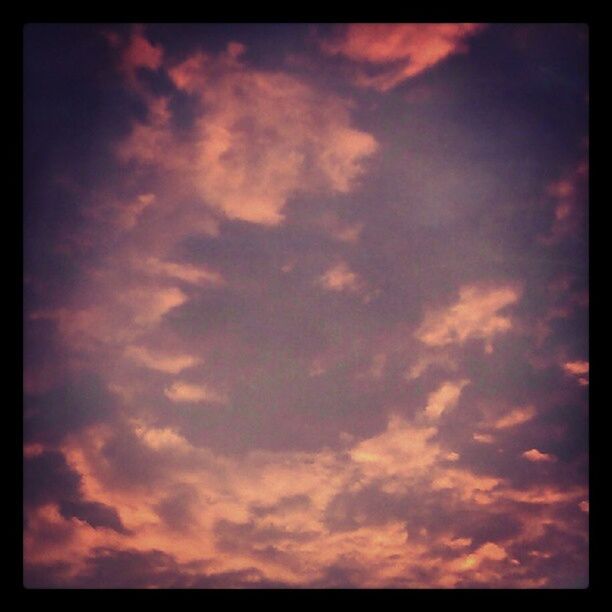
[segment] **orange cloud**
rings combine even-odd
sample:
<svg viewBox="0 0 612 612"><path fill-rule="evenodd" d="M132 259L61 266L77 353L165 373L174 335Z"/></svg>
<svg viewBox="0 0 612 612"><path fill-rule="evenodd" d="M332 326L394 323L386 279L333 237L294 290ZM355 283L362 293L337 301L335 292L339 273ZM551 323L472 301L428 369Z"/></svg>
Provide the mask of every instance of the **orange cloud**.
<svg viewBox="0 0 612 612"><path fill-rule="evenodd" d="M122 296L120 296L120 301L129 306L133 313L133 321L138 325L148 326L157 324L166 313L184 303L187 299L186 293L175 287L153 288L145 287L138 287L129 290Z"/></svg>
<svg viewBox="0 0 612 612"><path fill-rule="evenodd" d="M122 209L118 217L118 222L121 227L125 229L130 229L135 226L138 221L138 219L144 210L154 202L155 198L154 194L141 194L135 201L129 204Z"/></svg>
<svg viewBox="0 0 612 612"><path fill-rule="evenodd" d="M530 449L529 451L525 451L521 456L529 461L534 462L553 462L557 460L552 454L543 453L536 449Z"/></svg>
<svg viewBox="0 0 612 612"><path fill-rule="evenodd" d="M176 381L163 392L171 401L180 403L185 402L190 402L227 403L227 398L206 385L189 383L182 381Z"/></svg>
<svg viewBox="0 0 612 612"><path fill-rule="evenodd" d="M431 367L436 366L452 371L457 369L458 365L454 359L449 355L445 353L434 353L432 354L425 354L418 358L415 364L409 368L405 375L405 379L409 381L417 379Z"/></svg>
<svg viewBox="0 0 612 612"><path fill-rule="evenodd" d="M492 435L483 433L474 433L473 435L473 439L478 442L486 444L492 444L495 442L495 438Z"/></svg>
<svg viewBox="0 0 612 612"><path fill-rule="evenodd" d="M436 427L416 427L397 416L392 416L389 420L386 431L377 436L358 443L350 452L352 459L362 465L365 472L372 479L384 476L408 476L424 470L435 463L440 450L438 446L429 440L437 433Z"/></svg>
<svg viewBox="0 0 612 612"><path fill-rule="evenodd" d="M222 284L223 280L221 275L217 272L213 271L201 266L196 266L189 264L163 261L154 257L150 257L143 261L135 260L135 266L150 274L169 277L194 284L211 284L215 285Z"/></svg>
<svg viewBox="0 0 612 612"><path fill-rule="evenodd" d="M531 406L525 406L527 407L516 408L506 415L497 420L492 426L496 429L504 429L525 423L533 418L536 414L535 409Z"/></svg>
<svg viewBox="0 0 612 612"><path fill-rule="evenodd" d="M356 273L352 272L349 267L345 262L340 262L326 271L319 279L319 283L326 288L332 291L345 291L354 292L359 291L362 287L362 283Z"/></svg>
<svg viewBox="0 0 612 612"><path fill-rule="evenodd" d="M515 585L529 586L529 578L507 573L516 563L509 556L507 548L517 542L528 547L544 533L527 515L520 534L482 543L474 548L472 539L448 529L440 531L407 530L405 521L393 519L369 525L356 513L358 523L349 529L333 530L324 523L324 516L333 517L328 503L339 493L363 491L376 482L389 497L417 490L423 495L436 493L465 509L488 508L509 499L542 506L546 521L563 526L554 516L555 504L584 500L585 490L536 489L523 491L503 488L503 481L447 465L458 458L433 440L437 428L424 428L392 415L383 433L351 444L346 455L325 449L315 452L286 452L252 451L246 456L225 456L194 446L173 428L152 426L144 421L130 420L128 426L152 455L172 467L156 487L115 488L104 476L104 448L111 432L95 427L70 438L62 449L71 465L82 477L84 494L116 508L130 533L98 532L80 521L63 519L52 504L29 515L29 529L25 539L25 554L30 561L60 561L68 564L67 573L77 574L91 551L100 546L121 550L163 550L181 563L190 563L195 577L198 569L192 564L206 558L208 571L232 571L255 566L266 578L300 586L323 578L328 567L351 560L360 585L373 588L397 585L451 588L466 579L489 585L499 584L505 575ZM165 523L159 511L175 491L190 491L189 522L179 529ZM70 530L70 540L57 545L43 544L36 534L50 528ZM442 558L436 550L448 551ZM546 553L532 548L534 554Z"/></svg>
<svg viewBox="0 0 612 612"><path fill-rule="evenodd" d="M158 351L151 351L145 347L131 345L125 348L125 355L140 364L148 368L159 371L172 374L177 374L183 370L198 364L201 360L190 355L178 354L170 354Z"/></svg>
<svg viewBox="0 0 612 612"><path fill-rule="evenodd" d="M513 326L510 317L498 313L503 309L517 302L520 295L516 288L509 286L490 288L475 286L463 286L459 292L459 299L457 303L447 308L428 313L415 335L422 342L430 346L443 346L455 343L462 343L471 338L480 338L487 341L487 351L492 350L491 340L498 334L509 331Z"/></svg>
<svg viewBox="0 0 612 612"><path fill-rule="evenodd" d="M333 55L341 55L357 62L365 62L383 67L377 75L371 76L362 70L358 72L354 82L360 86L371 87L383 92L388 91L402 82L419 74L439 63L450 56L467 50L467 40L482 29L482 24L351 24L344 28L337 40L322 41L322 50Z"/></svg>
<svg viewBox="0 0 612 612"><path fill-rule="evenodd" d="M322 94L288 74L253 70L239 61L239 47L230 45L227 52L215 57L197 54L169 69L168 73L175 86L196 96L200 103L203 113L194 126L193 137L186 141L177 139L170 128L167 101L163 98L152 98L149 122L134 124L132 132L118 148L118 155L125 161L135 160L175 172L174 180L191 186L208 205L230 218L270 225L283 221L283 208L291 197L303 192L348 193L363 171L362 162L377 150L378 144L371 134L352 128L346 101L329 94Z"/></svg>
<svg viewBox="0 0 612 612"><path fill-rule="evenodd" d="M586 374L589 372L589 362L585 361L575 361L571 362L567 362L563 364L565 371L573 375L578 376Z"/></svg>
<svg viewBox="0 0 612 612"><path fill-rule="evenodd" d="M568 362L563 363L563 368L568 375L575 376L578 382L582 386L589 386L589 361L578 361L574 361Z"/></svg>
<svg viewBox="0 0 612 612"><path fill-rule="evenodd" d="M460 396L462 390L470 381L465 379L463 380L446 382L437 390L429 395L427 405L425 409L425 414L428 419L432 420L436 420L447 410L455 406Z"/></svg>

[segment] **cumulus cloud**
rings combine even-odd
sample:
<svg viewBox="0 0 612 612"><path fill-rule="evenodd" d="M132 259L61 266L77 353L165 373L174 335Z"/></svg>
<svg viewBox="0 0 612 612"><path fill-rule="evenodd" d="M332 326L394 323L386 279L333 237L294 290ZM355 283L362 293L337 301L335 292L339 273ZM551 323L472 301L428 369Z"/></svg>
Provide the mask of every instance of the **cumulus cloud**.
<svg viewBox="0 0 612 612"><path fill-rule="evenodd" d="M385 92L429 69L454 54L466 52L468 39L482 29L482 24L351 24L342 28L337 38L322 41L321 47L327 54L343 56L353 61L373 65L380 69L373 74L362 68L356 75L355 82L360 86L373 88Z"/></svg>

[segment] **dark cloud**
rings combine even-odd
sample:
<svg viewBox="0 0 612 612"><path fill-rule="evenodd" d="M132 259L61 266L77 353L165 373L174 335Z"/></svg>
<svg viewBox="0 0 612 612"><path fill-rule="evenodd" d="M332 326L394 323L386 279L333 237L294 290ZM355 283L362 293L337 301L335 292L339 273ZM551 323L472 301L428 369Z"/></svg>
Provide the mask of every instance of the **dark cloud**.
<svg viewBox="0 0 612 612"><path fill-rule="evenodd" d="M87 559L85 568L75 576L68 577L64 575L66 564L27 564L24 571L24 581L27 588L119 589L123 588L140 589L153 587L170 589L245 588L282 588L285 584L267 580L259 570L252 568L235 571L212 573L206 573L207 562L181 564L173 556L158 550L139 551L135 550L126 550L120 551L107 548L97 548Z"/></svg>
<svg viewBox="0 0 612 612"><path fill-rule="evenodd" d="M40 395L32 396L26 395L24 401L24 439L29 442L38 442L57 443L67 435L95 423L113 420L118 403L117 397L110 393L98 375L88 373Z"/></svg>
<svg viewBox="0 0 612 612"><path fill-rule="evenodd" d="M76 518L88 523L93 528L108 528L122 534L130 533L124 526L116 509L100 502L90 501L82 499L81 486L82 479L79 473L74 470L68 465L62 452L46 451L41 454L24 460L24 503L27 508L34 508L43 504L58 503L60 513L65 519Z"/></svg>
<svg viewBox="0 0 612 612"><path fill-rule="evenodd" d="M198 496L195 488L184 485L179 487L155 506L155 511L171 529L179 531L189 529L194 523L193 505L198 503Z"/></svg>
<svg viewBox="0 0 612 612"><path fill-rule="evenodd" d="M309 542L317 535L308 531L293 531L271 525L259 525L253 522L239 523L226 520L221 520L216 523L214 531L217 539L217 544L220 550L235 551L246 549L253 545L272 544L282 541L299 542Z"/></svg>
<svg viewBox="0 0 612 612"><path fill-rule="evenodd" d="M270 515L282 514L286 511L297 510L303 510L308 509L311 505L311 499L306 495L299 494L285 497L281 497L277 503L268 505L252 505L250 509L253 515L259 517Z"/></svg>
<svg viewBox="0 0 612 612"><path fill-rule="evenodd" d="M60 513L64 518L69 519L73 517L84 521L94 528L108 528L122 534L129 534L130 532L123 525L116 509L99 502L62 500L59 505Z"/></svg>
<svg viewBox="0 0 612 612"><path fill-rule="evenodd" d="M47 451L34 457L25 459L23 468L24 482L24 502L29 505L36 506L62 499L70 499L79 495L81 480L80 475L69 467L62 452Z"/></svg>

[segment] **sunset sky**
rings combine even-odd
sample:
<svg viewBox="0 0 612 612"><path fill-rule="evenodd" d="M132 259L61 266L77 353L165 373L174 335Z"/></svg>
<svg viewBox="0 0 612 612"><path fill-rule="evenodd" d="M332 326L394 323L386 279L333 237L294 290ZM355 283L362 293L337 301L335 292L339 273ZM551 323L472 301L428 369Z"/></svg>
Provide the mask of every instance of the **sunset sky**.
<svg viewBox="0 0 612 612"><path fill-rule="evenodd" d="M585 588L589 582L588 394L589 390L588 305L588 27L580 24L30 24L24 28L24 476L24 585L35 588Z"/></svg>

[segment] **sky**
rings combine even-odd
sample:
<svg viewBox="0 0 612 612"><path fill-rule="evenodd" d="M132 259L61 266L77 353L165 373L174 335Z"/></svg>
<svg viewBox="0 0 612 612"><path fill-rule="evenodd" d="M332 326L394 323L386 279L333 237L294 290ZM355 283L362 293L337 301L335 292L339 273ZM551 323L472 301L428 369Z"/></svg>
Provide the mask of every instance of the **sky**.
<svg viewBox="0 0 612 612"><path fill-rule="evenodd" d="M24 586L31 588L376 588L417 589L500 588L585 588L589 580L588 388L588 27L580 24L471 24L453 23L295 24L28 24L24 30L23 382Z"/></svg>

